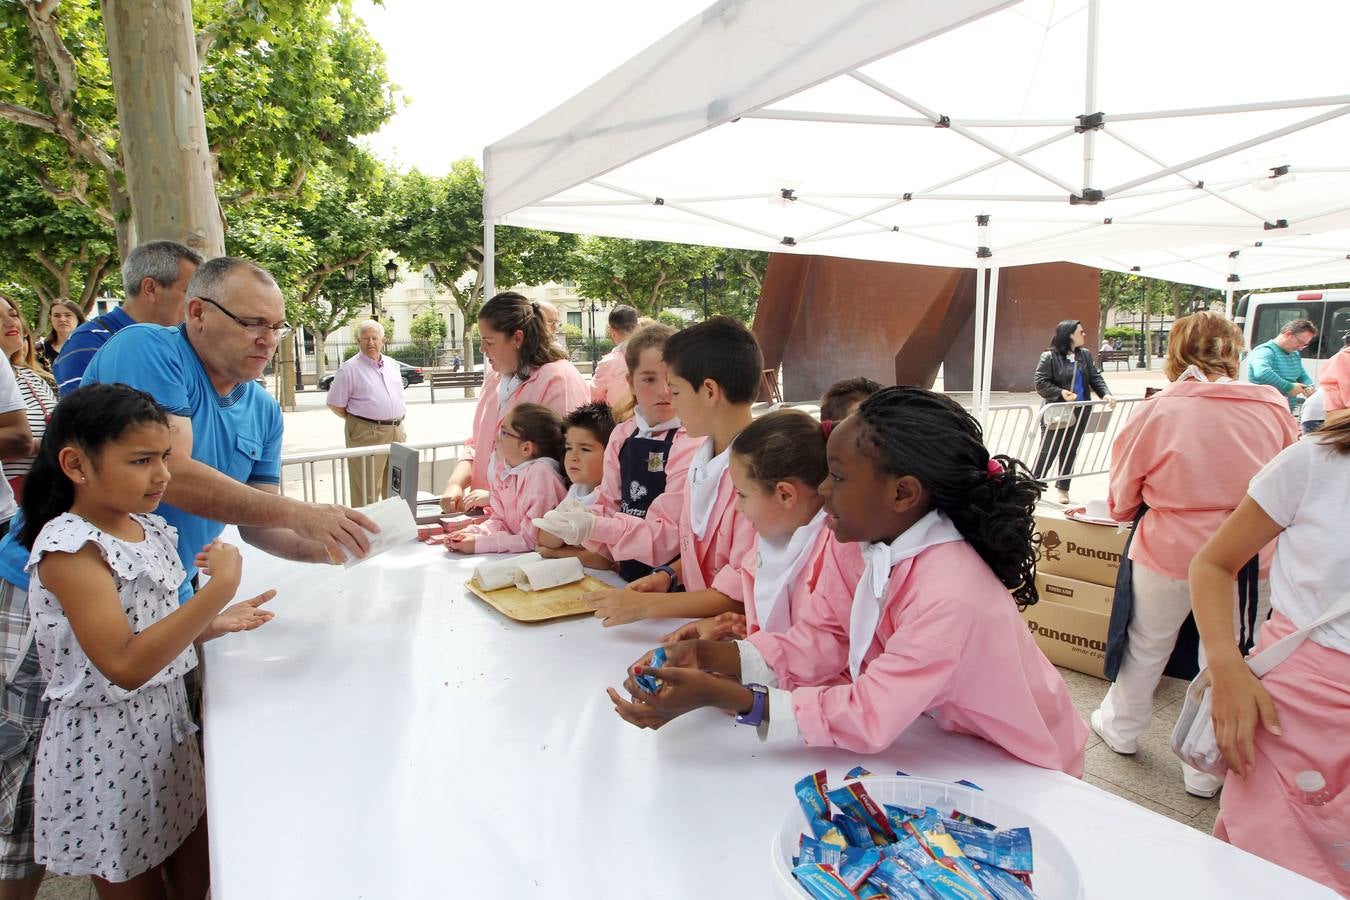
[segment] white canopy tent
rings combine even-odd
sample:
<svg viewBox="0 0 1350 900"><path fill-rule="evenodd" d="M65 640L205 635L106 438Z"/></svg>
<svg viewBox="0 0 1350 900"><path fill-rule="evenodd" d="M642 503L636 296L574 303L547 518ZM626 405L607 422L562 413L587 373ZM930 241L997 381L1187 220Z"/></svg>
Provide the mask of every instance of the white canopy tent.
<svg viewBox="0 0 1350 900"><path fill-rule="evenodd" d="M1350 78L1342 62L1350 5L1338 0L1290 0L1277 6L1245 0L1221 4L1167 0L952 0L939 4L914 0L723 0L536 122L484 150L486 242L496 224L786 252L977 268L975 374L986 405L994 328L984 297L996 296L998 267L1065 260L1229 290L1350 279Z"/></svg>

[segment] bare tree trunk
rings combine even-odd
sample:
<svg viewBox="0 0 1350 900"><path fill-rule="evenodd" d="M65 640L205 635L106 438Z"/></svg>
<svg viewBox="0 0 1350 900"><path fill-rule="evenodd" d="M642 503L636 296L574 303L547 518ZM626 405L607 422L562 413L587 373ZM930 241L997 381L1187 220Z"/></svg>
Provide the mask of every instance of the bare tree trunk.
<svg viewBox="0 0 1350 900"><path fill-rule="evenodd" d="M326 373L326 341L331 332L311 328L310 330L314 336L315 342L315 350L314 354L315 364L315 386Z"/></svg>
<svg viewBox="0 0 1350 900"><path fill-rule="evenodd" d="M295 361L295 336L293 335L280 342L275 358L274 370L278 389L278 401L283 410L292 411L296 410Z"/></svg>
<svg viewBox="0 0 1350 900"><path fill-rule="evenodd" d="M122 157L132 212L130 240L170 239L180 241L208 257L224 255L223 223L216 195L200 90L196 42L189 0L101 0L120 126Z"/></svg>

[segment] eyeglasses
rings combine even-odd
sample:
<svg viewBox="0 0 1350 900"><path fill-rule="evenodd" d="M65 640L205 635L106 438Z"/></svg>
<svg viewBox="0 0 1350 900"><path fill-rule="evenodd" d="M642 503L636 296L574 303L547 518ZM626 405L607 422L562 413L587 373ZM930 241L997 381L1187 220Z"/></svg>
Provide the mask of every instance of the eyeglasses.
<svg viewBox="0 0 1350 900"><path fill-rule="evenodd" d="M269 332L276 337L278 341L283 340L292 334L293 328L290 324L284 321L277 324L270 324L260 319L243 319L234 314L213 299L201 295L197 298L212 305L232 320L242 328L251 336L256 339L265 337Z"/></svg>
<svg viewBox="0 0 1350 900"><path fill-rule="evenodd" d="M499 438L509 438L521 442L527 440L521 436L511 432L504 427L502 427L499 432Z"/></svg>

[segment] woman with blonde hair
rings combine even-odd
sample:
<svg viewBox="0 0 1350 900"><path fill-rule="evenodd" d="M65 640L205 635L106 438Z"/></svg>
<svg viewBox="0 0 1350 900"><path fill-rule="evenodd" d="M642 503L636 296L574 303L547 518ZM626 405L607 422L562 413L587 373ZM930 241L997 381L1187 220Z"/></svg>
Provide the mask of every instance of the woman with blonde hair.
<svg viewBox="0 0 1350 900"><path fill-rule="evenodd" d="M1108 504L1114 520L1137 521L1118 582L1108 641L1106 675L1115 682L1090 720L1093 728L1112 751L1130 756L1151 721L1154 692L1191 608L1187 576L1191 559L1242 499L1253 475L1298 437L1285 400L1274 387L1235 381L1243 338L1237 326L1216 312L1200 312L1174 322L1163 369L1171 384L1140 405L1113 443ZM1248 563L1232 590L1238 595L1239 641L1249 648L1268 608L1268 568L1273 547L1266 547ZM1217 778L1182 767L1188 793L1212 798L1222 784ZM1214 448L1224 448L1221 461L1215 457Z"/></svg>
<svg viewBox="0 0 1350 900"><path fill-rule="evenodd" d="M52 410L56 406L55 384L49 371L38 358L32 334L16 305L6 297L0 299L0 347L11 363L21 395L26 405L28 422L33 439L33 452L28 457L3 461L3 474L13 490L16 498L20 498L23 478L29 471Z"/></svg>

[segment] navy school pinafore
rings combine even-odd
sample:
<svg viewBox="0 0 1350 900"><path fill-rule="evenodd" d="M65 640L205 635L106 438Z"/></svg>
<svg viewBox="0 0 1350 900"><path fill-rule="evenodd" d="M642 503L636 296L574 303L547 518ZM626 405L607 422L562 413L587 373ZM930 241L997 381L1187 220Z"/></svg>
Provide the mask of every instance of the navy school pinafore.
<svg viewBox="0 0 1350 900"><path fill-rule="evenodd" d="M667 482L666 470L677 429L671 428L662 439L639 437L635 434L627 439L620 448L619 455L620 489L619 512L644 519L652 502L665 491ZM620 560L618 572L628 582L651 573L653 566L634 560Z"/></svg>

